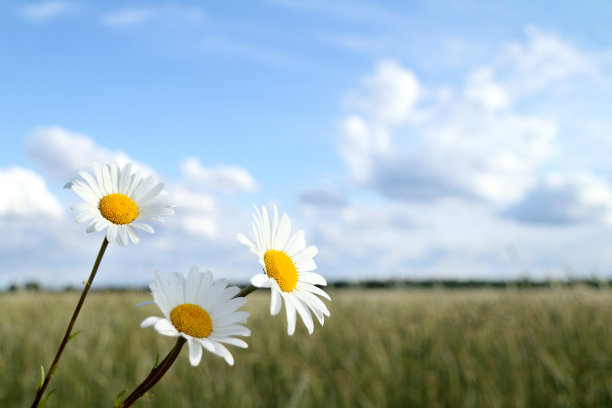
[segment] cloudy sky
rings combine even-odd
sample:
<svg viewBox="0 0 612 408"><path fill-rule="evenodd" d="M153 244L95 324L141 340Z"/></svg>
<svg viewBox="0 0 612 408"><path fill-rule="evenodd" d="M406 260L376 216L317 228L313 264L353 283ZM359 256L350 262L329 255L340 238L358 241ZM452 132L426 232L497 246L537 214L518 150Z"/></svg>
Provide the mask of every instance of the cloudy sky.
<svg viewBox="0 0 612 408"><path fill-rule="evenodd" d="M35 279L52 286L77 285L87 277L104 235L86 234L69 207L80 199L62 186L80 170L91 171L91 161L133 161L142 171L156 173L176 202L176 213L137 245L109 247L96 282L100 284L146 284L154 270L186 272L193 263L235 282L244 281L260 270L256 260L235 238L237 232L249 233L252 204L275 204L292 218L293 226L305 230L308 243L319 246L318 271L330 280L390 278L421 279L495 279L597 277L612 278L612 31L610 2L592 1L560 8L558 2L416 1L355 1L281 0L224 2L54 1L1 2L0 6L0 242L0 287Z"/></svg>

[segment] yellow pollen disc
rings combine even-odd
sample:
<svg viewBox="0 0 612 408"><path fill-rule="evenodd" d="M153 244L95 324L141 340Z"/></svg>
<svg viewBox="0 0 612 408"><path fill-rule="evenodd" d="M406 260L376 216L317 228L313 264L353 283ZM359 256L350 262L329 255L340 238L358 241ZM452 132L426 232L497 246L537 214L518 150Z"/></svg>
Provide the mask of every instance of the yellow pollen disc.
<svg viewBox="0 0 612 408"><path fill-rule="evenodd" d="M285 252L276 250L268 250L264 255L265 268L268 276L275 279L282 291L286 292L290 292L296 287L298 279L298 272L295 265L290 257Z"/></svg>
<svg viewBox="0 0 612 408"><path fill-rule="evenodd" d="M104 218L116 224L122 225L131 223L138 215L138 207L134 201L129 197L123 194L113 193L115 194L110 194L102 198L99 204L99 209Z"/></svg>
<svg viewBox="0 0 612 408"><path fill-rule="evenodd" d="M196 338L204 338L209 336L212 331L212 321L208 313L204 309L197 305L191 304L181 304L173 309L170 314L170 319L172 323L178 331Z"/></svg>

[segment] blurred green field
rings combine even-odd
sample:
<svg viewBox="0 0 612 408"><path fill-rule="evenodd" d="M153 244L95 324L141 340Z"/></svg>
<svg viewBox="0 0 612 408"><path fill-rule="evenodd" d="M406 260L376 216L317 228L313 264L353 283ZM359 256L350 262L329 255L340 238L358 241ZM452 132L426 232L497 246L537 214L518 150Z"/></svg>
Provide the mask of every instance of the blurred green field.
<svg viewBox="0 0 612 408"><path fill-rule="evenodd" d="M302 325L291 338L286 333L284 315L269 317L267 291L250 294L247 309L252 313L248 325L252 331L247 350L231 348L237 363L231 368L220 358L206 352L199 367L190 367L185 348L170 371L139 406L154 407L526 407L612 406L612 291L582 288L543 290L348 290L332 291L331 318L310 337ZM151 297L142 293L93 293L88 298L76 326L83 331L68 346L50 388L57 388L45 407L111 407L115 396L124 388L133 388L148 374L159 351L162 358L174 344L174 339L162 337L152 329L139 329L142 318L159 313L154 304L133 309L133 305ZM49 365L79 294L70 293L0 293L0 407L29 407L40 378L40 364Z"/></svg>

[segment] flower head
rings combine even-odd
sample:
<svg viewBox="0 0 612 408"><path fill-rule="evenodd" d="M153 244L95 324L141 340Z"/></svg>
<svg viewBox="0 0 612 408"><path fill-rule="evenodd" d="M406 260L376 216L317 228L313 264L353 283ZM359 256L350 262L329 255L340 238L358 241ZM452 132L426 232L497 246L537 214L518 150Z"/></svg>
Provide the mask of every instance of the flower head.
<svg viewBox="0 0 612 408"><path fill-rule="evenodd" d="M151 175L145 178L138 172L133 172L131 163L126 164L122 169L114 162L103 164L93 162L95 177L84 171L78 173L85 181L76 178L64 185L82 198L85 202L74 204L71 208L78 212L75 219L78 223L89 221L86 232L100 231L106 229L106 237L110 243L116 240L121 246L126 246L129 240L136 244L139 240L138 228L154 234L153 227L141 221L164 221L164 216L170 215L174 213L170 207L174 205L163 190L164 184L156 182L155 176Z"/></svg>
<svg viewBox="0 0 612 408"><path fill-rule="evenodd" d="M223 279L213 282L213 277L211 272L202 273L195 265L192 266L186 279L183 275L176 273L171 274L168 281L158 272L155 273L155 281L149 285L155 302L163 314L164 318L154 316L146 318L141 324L142 328L152 326L161 334L173 337L181 336L187 340L189 351L189 360L192 366L198 365L201 359L203 348L224 358L228 364L233 365L234 360L232 355L223 343L246 348L248 343L231 336L250 336L250 330L240 324L245 324L249 314L244 311L235 311L246 303L246 297L233 297L239 293L239 288L233 286L227 287L227 282Z"/></svg>
<svg viewBox="0 0 612 408"><path fill-rule="evenodd" d="M300 230L290 237L291 222L288 216L284 213L279 223L278 211L275 206L272 221L267 210L264 205L261 212L255 207L256 212L253 216L254 221L252 225L254 242L241 233L237 235L238 240L249 248L259 259L260 263L264 268L264 273L259 273L250 280L255 287L271 287L270 311L272 315L278 314L281 308L281 297L285 302L289 336L294 333L296 322L296 311L300 315L310 334L314 331L314 326L311 311L323 326L325 316L331 315L326 306L316 295L330 299L324 291L315 285L327 285L326 280L320 275L314 272L316 265L313 259L318 251L315 246L306 247L304 232Z"/></svg>

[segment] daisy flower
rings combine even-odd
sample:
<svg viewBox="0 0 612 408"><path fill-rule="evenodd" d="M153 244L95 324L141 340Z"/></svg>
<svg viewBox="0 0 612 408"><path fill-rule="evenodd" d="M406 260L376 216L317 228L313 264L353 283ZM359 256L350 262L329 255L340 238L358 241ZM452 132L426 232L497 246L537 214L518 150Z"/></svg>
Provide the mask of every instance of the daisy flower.
<svg viewBox="0 0 612 408"><path fill-rule="evenodd" d="M135 245L140 241L138 229L154 233L154 229L142 221L164 221L164 216L170 215L174 213L170 207L174 205L163 190L164 184L156 182L154 174L144 178L140 172L133 172L131 163L126 164L122 169L114 162L103 164L93 162L95 177L84 171L77 172L85 180L75 179L64 185L82 198L85 202L75 204L70 208L78 212L75 219L78 223L90 221L85 231L89 232L106 230L106 237L109 242L117 241L121 246L126 246L129 238Z"/></svg>
<svg viewBox="0 0 612 408"><path fill-rule="evenodd" d="M165 317L148 317L141 324L141 328L153 326L158 333L172 337L181 336L187 340L189 351L189 360L192 366L197 366L201 360L203 348L224 358L228 364L233 365L234 360L232 355L223 343L246 348L248 343L231 336L250 336L250 330L240 324L246 324L249 313L245 311L235 311L246 303L246 297L233 297L239 293L239 288L234 286L227 287L227 281L223 279L213 282L212 272L199 272L196 265L192 266L186 279L183 275L176 273L171 274L168 282L159 272L155 272L155 281L149 285L155 302Z"/></svg>
<svg viewBox="0 0 612 408"><path fill-rule="evenodd" d="M291 222L288 216L284 213L279 223L277 207L274 207L272 224L266 207L262 206L261 213L256 206L252 224L254 242L242 234L238 234L237 239L259 257L260 264L264 267L264 272L254 276L251 280L252 285L258 287L271 287L270 311L272 315L278 314L281 308L281 298L284 300L287 318L289 336L294 333L296 322L296 310L307 328L309 333L313 333L314 327L311 311L323 326L325 316L329 317L330 313L325 305L315 294L330 300L329 296L321 289L314 285L327 285L326 280L320 275L314 272L316 265L313 258L318 252L315 246L306 247L303 230L298 231L290 237Z"/></svg>

